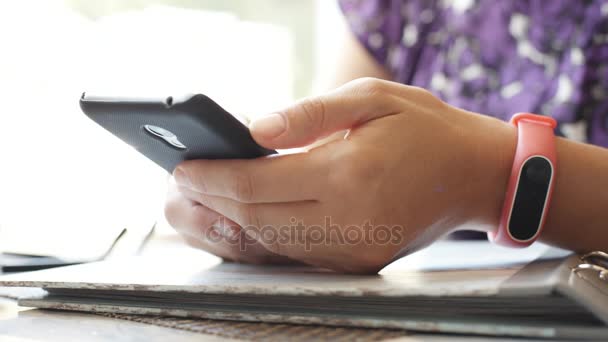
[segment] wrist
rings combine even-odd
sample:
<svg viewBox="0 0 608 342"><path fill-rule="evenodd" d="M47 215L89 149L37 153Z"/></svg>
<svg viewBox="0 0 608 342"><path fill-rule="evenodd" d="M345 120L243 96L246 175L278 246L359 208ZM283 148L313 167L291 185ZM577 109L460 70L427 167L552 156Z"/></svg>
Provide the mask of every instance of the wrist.
<svg viewBox="0 0 608 342"><path fill-rule="evenodd" d="M499 223L517 145L517 129L510 124L494 118L468 113L470 117L470 133L467 137L467 146L471 152L472 174L470 178L470 197L469 197L466 223L470 226L487 232L496 229Z"/></svg>

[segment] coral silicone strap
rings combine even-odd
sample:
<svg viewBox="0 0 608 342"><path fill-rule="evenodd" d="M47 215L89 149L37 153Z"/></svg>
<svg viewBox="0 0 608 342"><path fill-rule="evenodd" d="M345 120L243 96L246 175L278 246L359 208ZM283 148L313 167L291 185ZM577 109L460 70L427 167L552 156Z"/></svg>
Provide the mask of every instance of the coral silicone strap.
<svg viewBox="0 0 608 342"><path fill-rule="evenodd" d="M517 146L504 204L499 227L497 231L489 234L490 240L502 245L513 247L526 247L532 244L539 236L544 226L550 204L555 181L556 159L556 151L554 130L557 124L553 118L527 113L518 113L511 119L511 123L518 128L518 137ZM538 229L534 236L525 240L520 240L512 236L509 230L509 222L511 218L520 175L525 162L536 156L543 157L552 163L552 175L550 180L546 198Z"/></svg>

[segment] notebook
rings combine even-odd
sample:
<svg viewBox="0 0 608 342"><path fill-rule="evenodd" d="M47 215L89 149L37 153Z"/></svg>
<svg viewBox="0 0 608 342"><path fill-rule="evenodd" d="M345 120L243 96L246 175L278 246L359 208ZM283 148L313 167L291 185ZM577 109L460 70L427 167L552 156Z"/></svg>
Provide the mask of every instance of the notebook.
<svg viewBox="0 0 608 342"><path fill-rule="evenodd" d="M608 255L599 252L584 257L550 252L530 263L504 262L498 265L457 268L453 264L441 269L437 259L446 253L435 247L436 252L426 252L431 265L392 265L376 276L344 275L310 267L241 265L205 260L173 260L153 258L137 258L115 260L1 277L0 286L39 288L35 296L30 292L19 300L21 306L51 309L246 321L385 328L464 334L573 339L601 339L608 335L608 270ZM481 259L474 249L467 248L469 258Z"/></svg>

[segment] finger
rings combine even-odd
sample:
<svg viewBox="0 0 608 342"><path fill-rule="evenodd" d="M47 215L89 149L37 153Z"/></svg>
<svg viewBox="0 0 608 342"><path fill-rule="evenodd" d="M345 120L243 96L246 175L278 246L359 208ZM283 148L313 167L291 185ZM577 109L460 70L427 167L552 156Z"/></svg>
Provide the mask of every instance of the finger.
<svg viewBox="0 0 608 342"><path fill-rule="evenodd" d="M209 229L220 220L221 215L199 204L184 197L178 192L169 196L165 208L165 216L168 223L177 231L184 234L198 238L207 234Z"/></svg>
<svg viewBox="0 0 608 342"><path fill-rule="evenodd" d="M174 172L174 178L180 186L189 187L195 191L209 195L223 197L246 203L269 203L317 200L322 192L323 184L329 173L329 167L327 162L322 162L320 156L309 153L300 153L253 160L197 160L184 162L178 166Z"/></svg>
<svg viewBox="0 0 608 342"><path fill-rule="evenodd" d="M238 254L233 252L231 248L228 248L217 243L213 244L208 242L203 239L195 238L191 236L186 235L182 235L184 240L190 247L204 251L220 258L227 261L236 261Z"/></svg>
<svg viewBox="0 0 608 342"><path fill-rule="evenodd" d="M172 184L169 188L165 210L165 216L170 225L180 233L196 238L202 238L210 236L216 233L220 233L226 237L231 238L239 234L240 228L236 223L197 202L187 198L179 192L176 185Z"/></svg>
<svg viewBox="0 0 608 342"><path fill-rule="evenodd" d="M234 261L238 255L232 248L221 243L221 234L211 226L219 219L220 215L182 196L181 198L177 197L171 198L167 205L165 210L168 221L174 229L179 232L187 243L191 246L205 251L224 259ZM212 244L210 241L216 241Z"/></svg>
<svg viewBox="0 0 608 342"><path fill-rule="evenodd" d="M246 229L251 226L259 227L261 228L268 225L279 226L289 226L295 224L299 219L307 217L315 212L313 210L318 203L313 201L294 202L284 203L243 203L227 198L203 194L195 191L191 189L179 186L178 189L184 196L190 200L195 201L212 210L217 212Z"/></svg>
<svg viewBox="0 0 608 342"><path fill-rule="evenodd" d="M295 265L296 264L300 264L300 262L287 257L270 252L259 243L254 243L246 245L243 249L234 244L218 243L211 243L207 241L187 236L184 236L184 239L189 246L193 248L205 251L221 258L226 261L253 264Z"/></svg>
<svg viewBox="0 0 608 342"><path fill-rule="evenodd" d="M167 206L172 223L190 246L203 250L226 260L238 262L261 264L293 264L297 261L271 252L258 242L246 236L237 224L210 210L183 197L171 199L172 203ZM208 218L213 215L221 218L214 221L215 227L209 222L214 220ZM221 221L221 225L216 223ZM225 228L220 228L222 224ZM178 219L176 222L174 217Z"/></svg>
<svg viewBox="0 0 608 342"><path fill-rule="evenodd" d="M321 138L341 130L349 129L370 120L396 113L399 109L394 103L398 96L395 84L391 82L375 79L362 79L351 82L332 92L322 96L307 98L284 110L266 117L261 118L253 122L250 126L251 134L259 144L268 148L281 149L300 147L310 144Z"/></svg>
<svg viewBox="0 0 608 342"><path fill-rule="evenodd" d="M337 255L341 251L326 248L333 236L328 235L326 218L318 207L320 203L310 202L305 202L274 204L245 204L224 198L209 196L194 192L190 189L180 187L179 190L187 197L198 201L236 222L243 227L243 233L256 241L267 250L273 253L306 263L316 265L327 263L325 256Z"/></svg>

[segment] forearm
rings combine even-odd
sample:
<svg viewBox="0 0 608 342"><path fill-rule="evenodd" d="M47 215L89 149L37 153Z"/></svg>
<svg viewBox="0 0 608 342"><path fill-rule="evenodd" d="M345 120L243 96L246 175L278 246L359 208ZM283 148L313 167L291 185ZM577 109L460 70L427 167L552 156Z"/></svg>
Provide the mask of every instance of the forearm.
<svg viewBox="0 0 608 342"><path fill-rule="evenodd" d="M579 143L563 138L557 138L557 163L555 187L545 227L540 237L540 241L563 248L581 252L608 249L608 149L586 144ZM480 123L491 127L484 128L484 150L489 161L485 166L488 176L485 192L492 199L480 205L482 222L485 223L486 230L497 227L504 200L504 196L515 152L517 135L516 129L509 124L485 117ZM488 189L488 184L494 184Z"/></svg>
<svg viewBox="0 0 608 342"><path fill-rule="evenodd" d="M606 250L608 246L608 150L594 146L559 138L557 144L558 168L554 195L545 229L541 237L542 241L561 247L581 252L585 252L593 250Z"/></svg>

